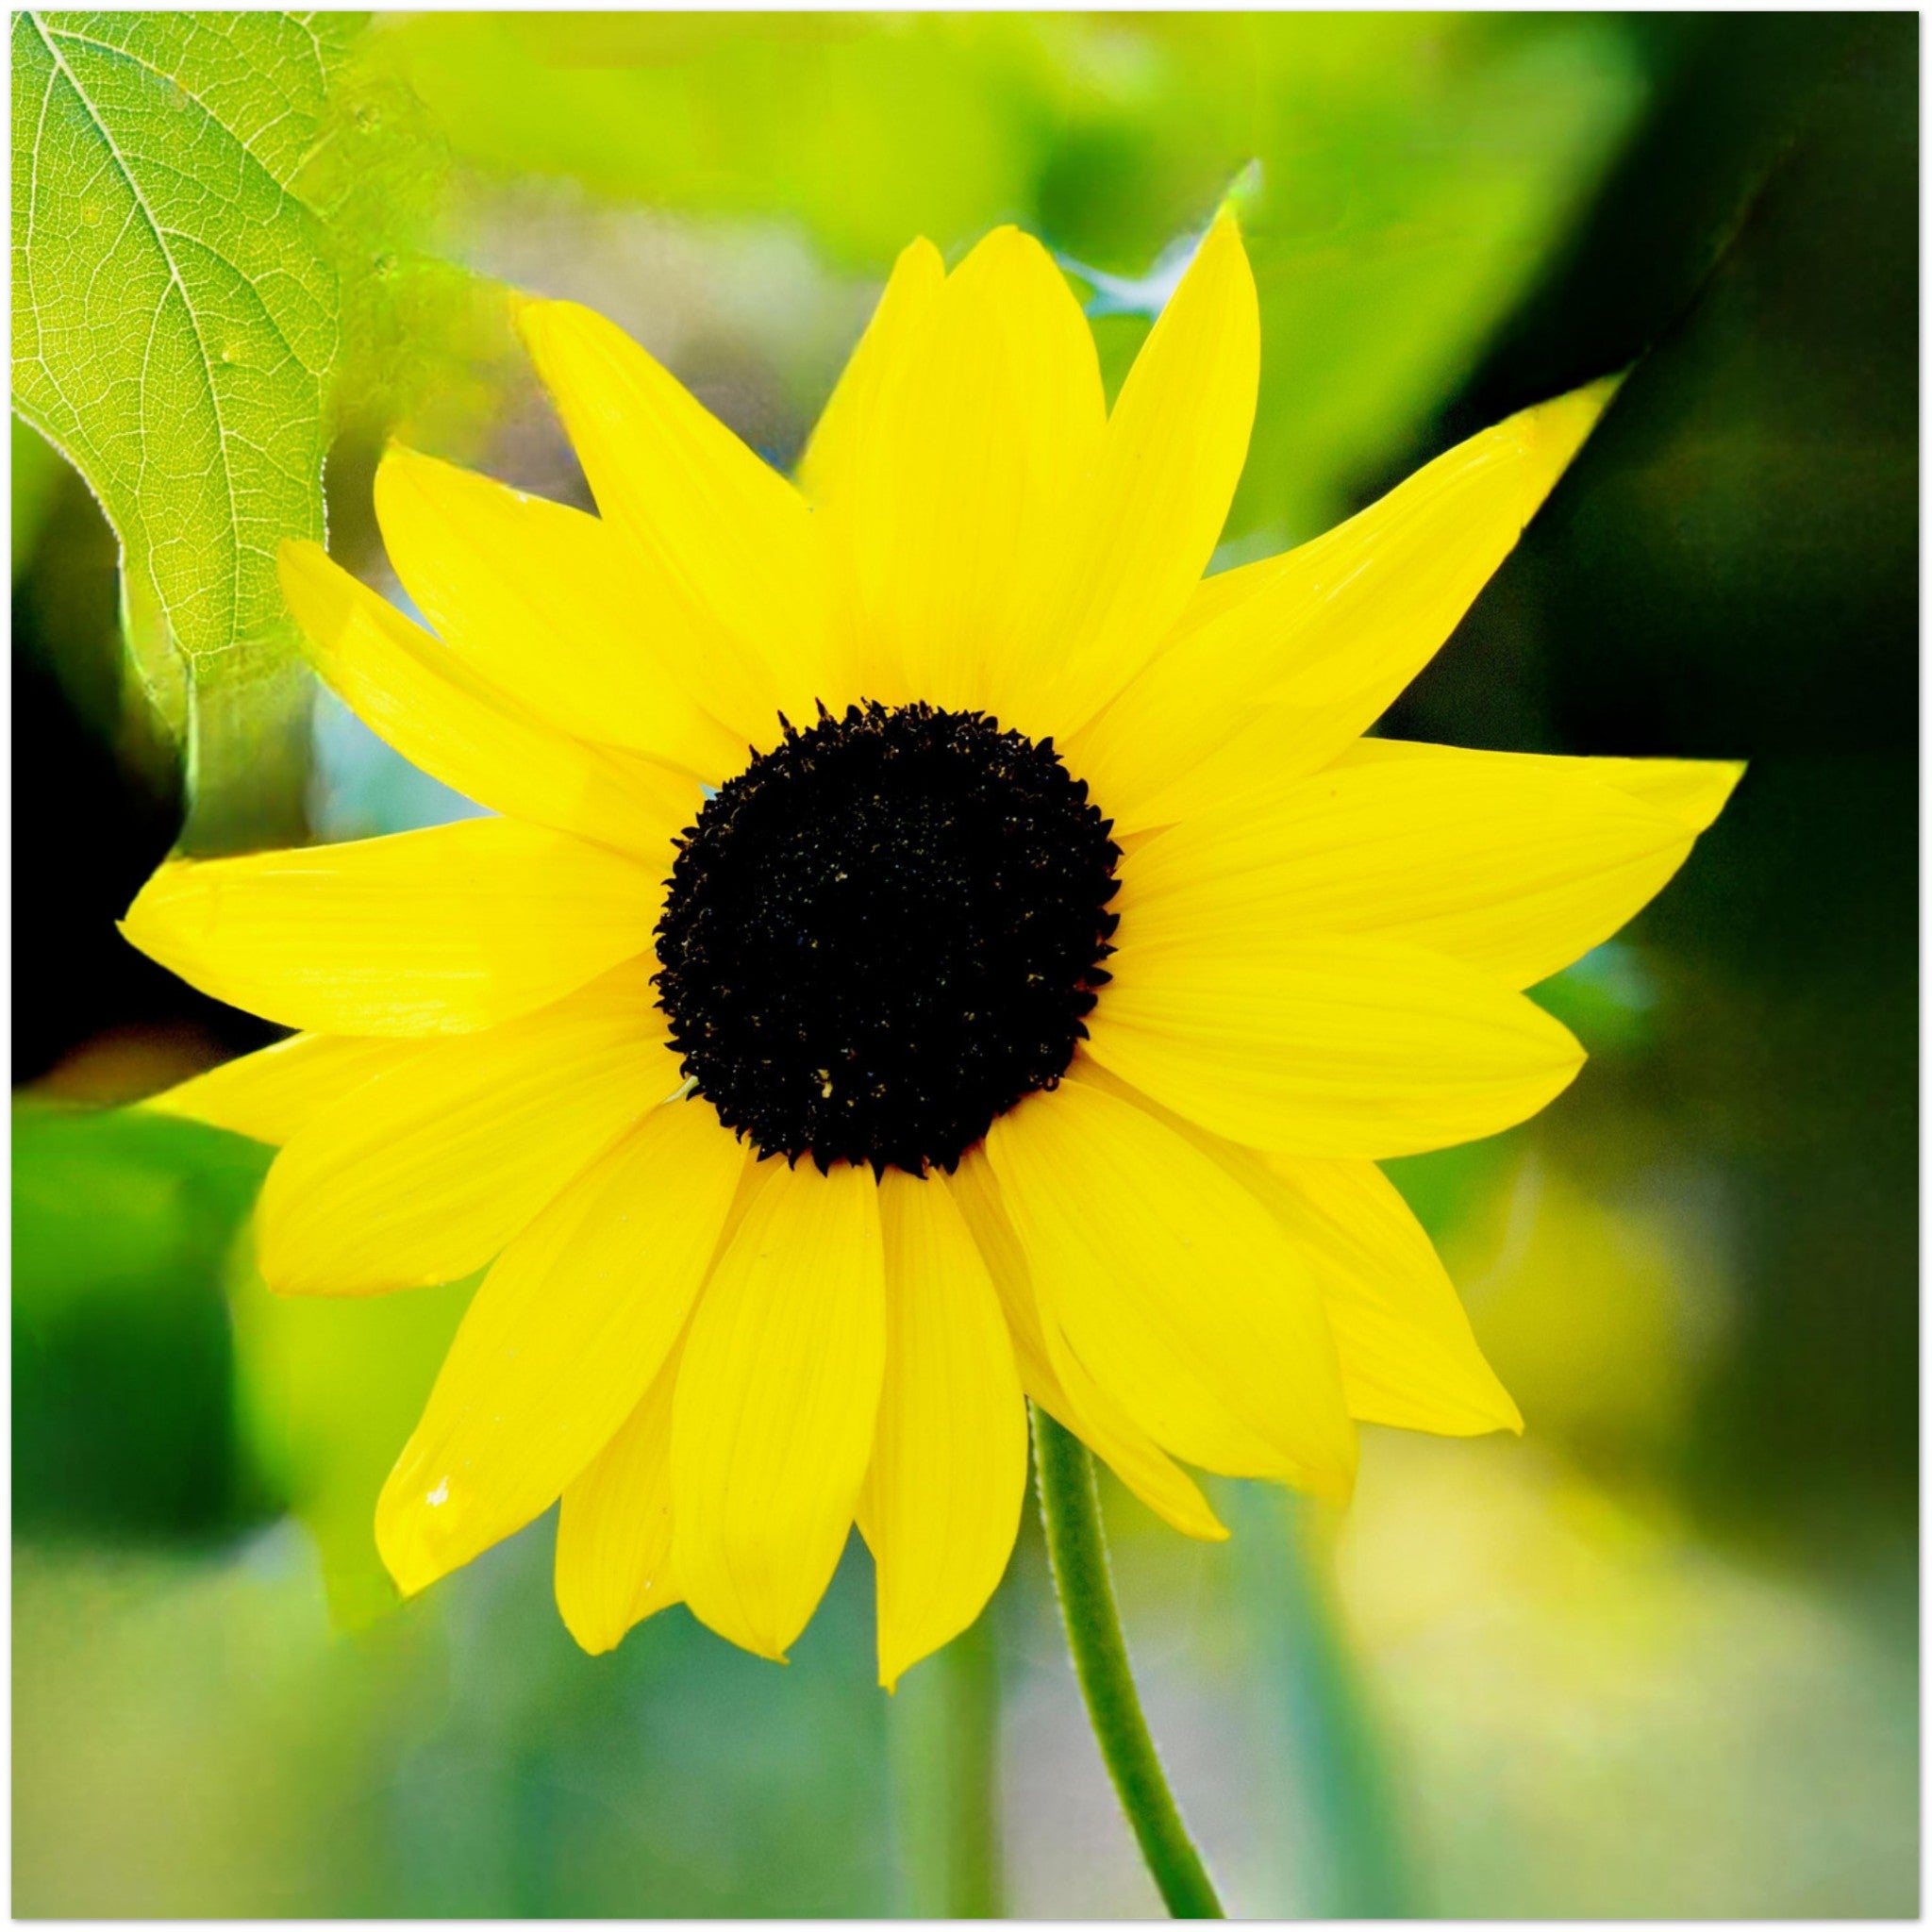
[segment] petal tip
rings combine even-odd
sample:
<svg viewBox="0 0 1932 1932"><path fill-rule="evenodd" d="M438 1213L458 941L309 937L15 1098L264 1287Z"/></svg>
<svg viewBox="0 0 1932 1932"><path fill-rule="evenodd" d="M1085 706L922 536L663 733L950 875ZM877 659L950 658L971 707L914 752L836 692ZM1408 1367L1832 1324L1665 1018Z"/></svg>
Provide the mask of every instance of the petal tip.
<svg viewBox="0 0 1932 1932"><path fill-rule="evenodd" d="M285 595L292 597L291 584L306 585L318 579L324 573L335 567L323 546L309 539L285 539L278 544L276 552L277 577Z"/></svg>
<svg viewBox="0 0 1932 1932"><path fill-rule="evenodd" d="M587 1656L597 1657L611 1654L618 1646L625 1632L619 1630L613 1634L608 1627L592 1620L573 1617L572 1612L559 1605L559 1615L570 1637Z"/></svg>

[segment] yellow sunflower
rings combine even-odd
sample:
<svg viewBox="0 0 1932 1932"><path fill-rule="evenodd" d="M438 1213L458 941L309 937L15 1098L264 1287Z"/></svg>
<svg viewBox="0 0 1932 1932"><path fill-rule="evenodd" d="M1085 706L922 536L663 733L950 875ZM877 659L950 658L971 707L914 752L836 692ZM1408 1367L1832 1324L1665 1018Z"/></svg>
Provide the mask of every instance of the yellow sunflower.
<svg viewBox="0 0 1932 1932"><path fill-rule="evenodd" d="M1666 882L1737 781L1737 765L1471 753L1362 735L1456 625L1593 425L1605 385L1530 410L1454 449L1327 537L1205 578L1243 461L1257 389L1257 302L1236 225L1216 223L1108 411L1089 327L1051 258L1015 229L988 235L951 274L924 241L903 254L791 481L756 456L613 325L572 303L527 301L519 324L599 504L595 518L396 448L375 487L387 549L425 630L304 543L285 548L282 583L324 678L392 746L497 815L367 841L163 866L126 915L128 939L206 992L299 1030L293 1039L186 1084L155 1104L280 1145L257 1218L260 1268L280 1292L358 1296L488 1272L376 1509L378 1547L401 1589L415 1592L561 1501L555 1585L567 1625L593 1652L677 1600L733 1642L779 1657L811 1617L856 1521L876 1561L880 1675L887 1684L976 1617L1007 1564L1023 1503L1027 1396L1090 1445L1155 1512L1191 1537L1225 1535L1185 1466L1347 1493L1362 1421L1457 1434L1521 1427L1424 1233L1374 1162L1496 1132L1538 1110L1575 1075L1582 1049L1521 991L1606 939Z"/></svg>

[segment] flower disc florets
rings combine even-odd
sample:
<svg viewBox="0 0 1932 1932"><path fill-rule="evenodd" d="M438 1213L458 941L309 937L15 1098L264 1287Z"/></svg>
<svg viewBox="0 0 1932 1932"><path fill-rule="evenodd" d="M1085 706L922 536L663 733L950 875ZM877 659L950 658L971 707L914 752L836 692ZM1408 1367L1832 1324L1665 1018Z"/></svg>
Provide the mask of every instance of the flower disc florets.
<svg viewBox="0 0 1932 1932"><path fill-rule="evenodd" d="M908 1169L952 1168L999 1114L1064 1073L1095 1000L1117 916L1106 909L1117 888L1111 827L1053 750L976 713L869 704L795 730L718 791L682 839L658 935L659 997L687 1073L724 1120L765 1154Z"/></svg>

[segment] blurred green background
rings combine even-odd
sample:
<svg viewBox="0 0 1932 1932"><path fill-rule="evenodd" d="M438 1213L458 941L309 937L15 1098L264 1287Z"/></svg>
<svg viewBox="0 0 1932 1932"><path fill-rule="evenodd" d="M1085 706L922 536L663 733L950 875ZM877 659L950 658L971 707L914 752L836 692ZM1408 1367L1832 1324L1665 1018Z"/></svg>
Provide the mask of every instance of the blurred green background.
<svg viewBox="0 0 1932 1932"><path fill-rule="evenodd" d="M1529 1422L1526 1439L1455 1443L1370 1430L1358 1501L1336 1523L1263 1491L1224 1485L1233 1543L1189 1545L1108 1488L1124 1602L1157 1736L1233 1911L1246 1915L1908 1917L1918 1903L1916 1221L1917 18L1912 15L381 16L357 32L358 124L395 134L373 271L404 291L344 365L328 473L331 548L385 589L367 482L389 429L548 493L589 500L504 325L503 284L588 300L621 321L774 461L792 458L900 244L924 231L952 256L998 220L1038 232L1077 275L1116 382L1207 216L1234 183L1258 276L1266 328L1260 420L1224 562L1307 538L1461 436L1524 404L1634 362L1615 408L1520 549L1384 728L1473 746L1750 758L1737 799L1656 908L1541 992L1593 1051L1583 1079L1543 1120L1491 1142L1396 1165ZM894 1701L873 1686L869 1564L857 1545L787 1671L740 1655L674 1609L600 1660L577 1654L550 1606L548 1519L404 1609L375 1563L369 1516L468 1286L357 1306L272 1303L249 1272L244 1224L266 1149L113 1107L268 1037L134 956L111 924L180 828L179 762L122 643L112 537L80 479L18 422L12 437L14 752L13 1907L21 1916L882 1915L991 1902L1018 1916L1145 1917L1156 1909L1083 1723L1031 1524L981 1637L914 1671ZM341 839L469 810L320 701L304 751L258 773L242 818Z"/></svg>

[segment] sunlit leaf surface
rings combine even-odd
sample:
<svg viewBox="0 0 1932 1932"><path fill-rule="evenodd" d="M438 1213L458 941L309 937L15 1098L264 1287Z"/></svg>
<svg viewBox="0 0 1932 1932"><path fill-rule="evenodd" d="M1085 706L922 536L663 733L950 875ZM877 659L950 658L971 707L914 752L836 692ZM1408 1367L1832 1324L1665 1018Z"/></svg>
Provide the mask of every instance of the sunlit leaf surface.
<svg viewBox="0 0 1932 1932"><path fill-rule="evenodd" d="M338 293L320 225L294 194L295 178L324 123L329 76L356 25L351 16L20 13L13 25L15 407L76 463L123 541L128 630L145 675L176 729L188 726L204 791L219 789L208 760L230 755L223 734L273 721L294 697L262 689L290 679L292 652L272 565L281 537L321 535L324 380L338 349Z"/></svg>

